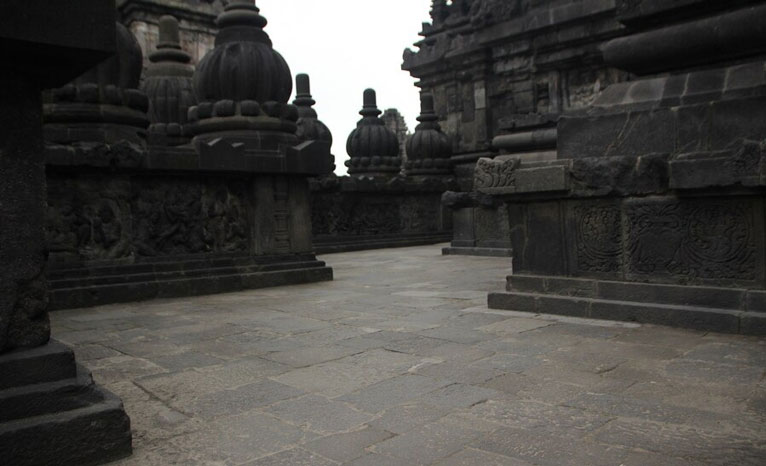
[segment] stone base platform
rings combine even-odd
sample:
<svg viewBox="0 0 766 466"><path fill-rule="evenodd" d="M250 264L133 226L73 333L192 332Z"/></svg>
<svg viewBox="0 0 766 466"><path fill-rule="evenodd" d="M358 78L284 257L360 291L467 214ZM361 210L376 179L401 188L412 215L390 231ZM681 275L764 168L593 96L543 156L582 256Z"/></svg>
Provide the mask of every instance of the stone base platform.
<svg viewBox="0 0 766 466"><path fill-rule="evenodd" d="M312 254L293 254L276 256L195 258L117 265L94 266L54 270L49 274L50 290L50 310L56 310L153 299L202 295L261 288L333 280L333 270Z"/></svg>
<svg viewBox="0 0 766 466"><path fill-rule="evenodd" d="M442 255L465 255L472 256L495 257L513 257L513 250L510 248L498 248L476 247L447 247L442 249Z"/></svg>
<svg viewBox="0 0 766 466"><path fill-rule="evenodd" d="M402 234L366 236L329 236L325 237L319 236L314 238L314 247L318 254L325 254L356 251L378 249L406 247L429 245L449 242L452 238L452 232L444 233L422 234Z"/></svg>
<svg viewBox="0 0 766 466"><path fill-rule="evenodd" d="M76 364L72 350L61 343L53 341L42 347L0 355L0 449L3 453L3 464L18 466L34 465L81 466L101 464L129 456L133 452L130 421L119 398L94 384L89 371Z"/></svg>
<svg viewBox="0 0 766 466"><path fill-rule="evenodd" d="M490 294L488 300L489 308L519 311L646 323L710 331L756 335L766 335L766 292L744 289L656 284L533 275L512 275L507 278L507 292Z"/></svg>

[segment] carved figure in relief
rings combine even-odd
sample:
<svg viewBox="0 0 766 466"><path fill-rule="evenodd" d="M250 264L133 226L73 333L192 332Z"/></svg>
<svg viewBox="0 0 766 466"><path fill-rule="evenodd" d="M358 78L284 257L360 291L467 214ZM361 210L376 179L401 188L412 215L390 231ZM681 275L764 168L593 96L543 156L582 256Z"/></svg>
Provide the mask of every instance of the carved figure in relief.
<svg viewBox="0 0 766 466"><path fill-rule="evenodd" d="M496 160L485 158L480 158L477 163L474 174L474 189L515 187L515 170L520 166L520 161L517 157L505 160Z"/></svg>
<svg viewBox="0 0 766 466"><path fill-rule="evenodd" d="M235 184L230 187L223 183L212 186L206 186L203 196L203 210L205 214L204 240L209 250L231 252L247 250L247 240L246 213L240 193L244 188Z"/></svg>
<svg viewBox="0 0 766 466"><path fill-rule="evenodd" d="M120 207L115 200L107 199L102 199L97 204L85 207L83 214L88 227L87 234L87 240L80 251L82 256L87 259L114 259L130 255L131 249L127 237L124 233L121 219Z"/></svg>

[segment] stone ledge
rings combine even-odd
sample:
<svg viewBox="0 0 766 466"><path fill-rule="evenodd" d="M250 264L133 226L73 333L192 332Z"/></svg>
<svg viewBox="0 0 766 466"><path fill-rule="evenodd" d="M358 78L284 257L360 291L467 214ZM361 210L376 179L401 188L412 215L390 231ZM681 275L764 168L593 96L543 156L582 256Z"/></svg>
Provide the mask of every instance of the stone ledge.
<svg viewBox="0 0 766 466"><path fill-rule="evenodd" d="M513 257L513 250L510 248L497 248L475 247L453 247L447 247L442 249L442 255L465 255L470 256L493 257Z"/></svg>
<svg viewBox="0 0 766 466"><path fill-rule="evenodd" d="M56 310L95 306L106 304L140 301L153 299L204 295L278 286L328 281L333 280L333 270L319 260L309 266L267 271L219 274L214 271L201 271L199 277L182 276L170 279L155 276L150 274L140 281L102 285L94 285L87 283L70 288L51 288L49 310Z"/></svg>
<svg viewBox="0 0 766 466"><path fill-rule="evenodd" d="M749 289L676 285L566 277L515 274L507 277L507 291L512 292L552 294L580 298L588 298L612 300L651 302L673 305L729 309L753 312L766 313L766 291Z"/></svg>
<svg viewBox="0 0 766 466"><path fill-rule="evenodd" d="M688 305L677 305L658 302L617 299L599 299L588 297L564 295L553 292L522 292L513 291L504 293L491 293L488 298L488 306L492 309L510 310L543 314L552 314L588 318L635 322L693 329L697 330L754 335L766 335L766 313Z"/></svg>
<svg viewBox="0 0 766 466"><path fill-rule="evenodd" d="M602 300L564 296L510 292L489 294L488 304L491 309L509 310L542 314L551 314L587 318L635 322L726 333L736 333L756 335L766 334L766 315L745 312L687 306L677 306L654 303L644 303L610 300Z"/></svg>
<svg viewBox="0 0 766 466"><path fill-rule="evenodd" d="M326 237L318 236L314 238L314 246L317 254L328 254L355 251L417 246L436 244L448 242L453 237L451 232L444 233L404 235L387 235L344 237Z"/></svg>

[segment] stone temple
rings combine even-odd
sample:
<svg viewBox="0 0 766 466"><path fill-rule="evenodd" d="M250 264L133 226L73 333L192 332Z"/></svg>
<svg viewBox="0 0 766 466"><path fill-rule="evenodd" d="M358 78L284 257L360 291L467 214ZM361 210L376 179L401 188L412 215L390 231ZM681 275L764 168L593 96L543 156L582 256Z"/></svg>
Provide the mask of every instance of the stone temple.
<svg viewBox="0 0 766 466"><path fill-rule="evenodd" d="M413 129L395 108L380 107L374 88L359 95L359 118L355 128L328 128L314 108L310 75L293 71L268 32L290 24L271 24L256 0L81 0L74 9L68 2L5 0L0 14L0 278L0 465L178 464L287 465L766 465L766 0L434 0L417 42L403 53L402 71L416 79L422 109ZM346 140L346 175L337 176L332 141Z"/></svg>

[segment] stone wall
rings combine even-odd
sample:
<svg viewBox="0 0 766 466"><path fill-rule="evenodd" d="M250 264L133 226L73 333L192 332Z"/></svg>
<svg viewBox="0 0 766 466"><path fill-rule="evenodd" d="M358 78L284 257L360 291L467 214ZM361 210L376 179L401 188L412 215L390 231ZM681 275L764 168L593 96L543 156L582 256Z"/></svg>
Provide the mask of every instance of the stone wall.
<svg viewBox="0 0 766 466"><path fill-rule="evenodd" d="M315 246L318 252L330 252L372 248L406 246L450 241L452 228L451 212L441 206L442 193L452 187L453 180L435 177L431 179L398 177L393 178L329 177L313 181L311 187L312 227Z"/></svg>
<svg viewBox="0 0 766 466"><path fill-rule="evenodd" d="M490 307L497 308L636 321L724 332L766 334L766 259L764 204L766 145L766 2L760 0L721 2L713 0L685 0L674 2L647 0L619 0L619 18L629 32L602 45L606 62L635 74L630 82L615 83L601 92L588 107L570 109L559 118L557 128L558 147L556 160L534 160L518 154L480 160L476 166L474 187L480 192L507 204L514 273L508 277L507 292L490 295Z"/></svg>
<svg viewBox="0 0 766 466"><path fill-rule="evenodd" d="M434 94L437 114L445 131L454 138L454 161L461 163L455 168L463 191L471 191L473 163L480 156L492 156L492 140L496 135L554 126L558 115L566 111L588 106L599 92L610 84L626 80L629 75L604 64L599 47L605 40L624 34L624 27L616 21L616 0L455 0L448 6L444 0L434 0L431 23L425 23L417 52L405 51L403 68L419 80L418 86Z"/></svg>

